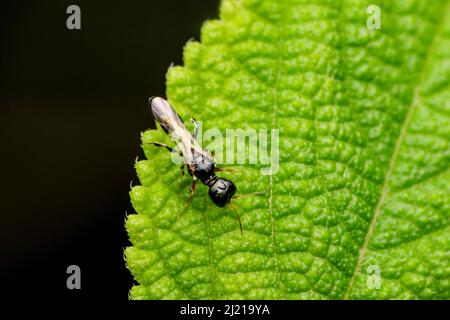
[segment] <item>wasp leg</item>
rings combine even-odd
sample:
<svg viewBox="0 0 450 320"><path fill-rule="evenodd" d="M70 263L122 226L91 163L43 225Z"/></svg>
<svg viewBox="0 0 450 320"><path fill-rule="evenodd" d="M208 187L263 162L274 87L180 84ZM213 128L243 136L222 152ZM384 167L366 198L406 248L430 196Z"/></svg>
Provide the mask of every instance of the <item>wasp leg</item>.
<svg viewBox="0 0 450 320"><path fill-rule="evenodd" d="M170 152L174 151L172 150L174 149L170 147L165 144L157 142L150 142L145 144L154 144L152 145L159 147L163 147L165 148Z"/></svg>
<svg viewBox="0 0 450 320"><path fill-rule="evenodd" d="M239 170L226 168L217 168L216 166L215 171L216 172L239 172Z"/></svg>
<svg viewBox="0 0 450 320"><path fill-rule="evenodd" d="M189 197L184 206L185 209L191 202L193 198L196 185L197 180L195 179L194 179L191 185L190 189L191 193Z"/></svg>
<svg viewBox="0 0 450 320"><path fill-rule="evenodd" d="M197 139L199 132L199 125L197 121L193 118L191 118L191 122L192 121L194 125L194 129L193 138L196 139Z"/></svg>

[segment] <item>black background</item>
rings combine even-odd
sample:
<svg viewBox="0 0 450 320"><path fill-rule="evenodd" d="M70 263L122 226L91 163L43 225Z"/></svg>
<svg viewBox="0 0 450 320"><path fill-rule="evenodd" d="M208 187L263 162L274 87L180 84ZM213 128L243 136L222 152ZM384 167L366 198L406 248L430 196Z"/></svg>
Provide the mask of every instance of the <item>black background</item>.
<svg viewBox="0 0 450 320"><path fill-rule="evenodd" d="M0 5L0 88L1 174L0 267L2 296L17 299L126 299L133 280L123 261L123 248L129 245L124 226L125 211L133 212L128 196L130 180L138 181L133 166L136 156L141 155L139 138L141 131L153 126L147 105L147 98L154 95L165 96L165 73L171 63L182 64L182 48L190 38L198 39L201 26L206 19L217 18L219 0L152 0L111 2L107 1L31 1L3 0ZM66 9L71 3L81 7L81 30L67 30L66 25ZM66 285L66 268L73 263L81 268L81 290L67 290Z"/></svg>

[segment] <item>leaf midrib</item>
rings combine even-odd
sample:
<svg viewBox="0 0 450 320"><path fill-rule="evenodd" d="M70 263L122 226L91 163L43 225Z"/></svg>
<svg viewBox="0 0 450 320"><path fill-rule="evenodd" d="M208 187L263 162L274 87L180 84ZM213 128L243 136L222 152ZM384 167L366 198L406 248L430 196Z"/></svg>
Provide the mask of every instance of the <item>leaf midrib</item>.
<svg viewBox="0 0 450 320"><path fill-rule="evenodd" d="M273 206L272 202L273 198L273 176L274 175L270 174L269 179L269 210L271 221L271 241L272 251L277 279L277 283L282 296L285 301L286 299L286 292L281 280L281 275L279 267L279 262L278 257L275 246L275 218L273 214ZM276 72L273 90L273 96L274 100L273 107L271 111L272 119L272 128L275 128L276 122L276 117L278 106L278 96L279 92L278 81L281 75L281 68L280 66L281 62L280 45L276 42L277 51ZM277 38L280 39L281 37Z"/></svg>
<svg viewBox="0 0 450 320"><path fill-rule="evenodd" d="M450 1L448 1L435 32L427 51L419 79L414 89L414 94L406 116L404 120L393 150L385 176L380 196L367 232L364 243L359 252L358 260L343 297L345 299L350 299L350 292L353 286L356 277L360 272L368 250L368 245L376 226L377 221L380 215L385 200L389 193L389 185L399 152L414 112L420 102L420 90L432 60L431 58L434 54L434 51L437 44L437 40L441 35L444 24L448 17L448 13L450 10Z"/></svg>

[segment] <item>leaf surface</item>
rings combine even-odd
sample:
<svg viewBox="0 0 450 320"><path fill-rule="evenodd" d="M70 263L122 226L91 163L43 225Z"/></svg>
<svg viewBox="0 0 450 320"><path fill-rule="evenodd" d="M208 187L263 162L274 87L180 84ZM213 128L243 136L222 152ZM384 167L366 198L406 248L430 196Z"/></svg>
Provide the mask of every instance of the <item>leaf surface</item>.
<svg viewBox="0 0 450 320"><path fill-rule="evenodd" d="M126 225L133 246L126 249L127 264L138 284L131 289L131 298L138 299L414 299L450 299L450 293L450 183L450 7L448 1L383 1L381 5L381 30L369 30L366 26L367 8L373 1L222 0L220 19L206 22L202 29L201 42L189 42L184 49L184 67L173 67L167 72L168 99L185 120L192 116L203 122L203 129L218 128L223 132L228 128L279 129L280 165L277 173L270 176L260 174L261 165L236 165L237 172L220 174L234 181L240 194L266 190L265 196L234 199L244 227L242 238L234 211L215 207L208 197L206 187L198 183L194 200L185 211L183 205L189 195L190 176L180 177L179 168L172 163L168 151L144 144L151 141L171 143L161 130L148 130L142 137L146 159L135 164L142 185L133 187L130 197L137 214L129 216Z"/></svg>

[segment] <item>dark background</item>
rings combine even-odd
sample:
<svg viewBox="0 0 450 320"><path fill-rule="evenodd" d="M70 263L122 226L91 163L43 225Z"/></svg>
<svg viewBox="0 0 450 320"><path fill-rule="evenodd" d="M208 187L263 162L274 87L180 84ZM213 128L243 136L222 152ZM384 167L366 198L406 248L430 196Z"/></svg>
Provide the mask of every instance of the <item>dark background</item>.
<svg viewBox="0 0 450 320"><path fill-rule="evenodd" d="M133 280L123 261L123 248L130 245L124 227L125 211L133 212L128 196L130 180L138 181L133 166L136 155L142 157L139 138L140 132L154 125L147 107L147 98L153 95L165 96L165 73L171 63L182 64L182 48L190 38L198 39L201 25L207 19L217 18L219 0L152 0L114 2L106 1L33 1L3 0L0 5L0 107L1 157L0 284L2 297L18 299L126 299ZM66 268L73 263L81 268L81 290L69 291L66 287ZM81 30L67 30L66 25L66 9L71 3L81 7Z"/></svg>

